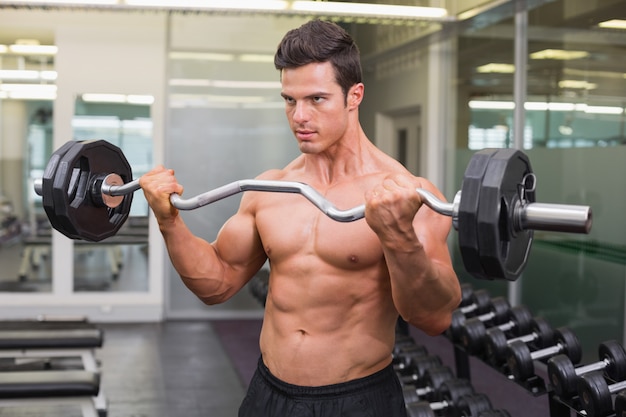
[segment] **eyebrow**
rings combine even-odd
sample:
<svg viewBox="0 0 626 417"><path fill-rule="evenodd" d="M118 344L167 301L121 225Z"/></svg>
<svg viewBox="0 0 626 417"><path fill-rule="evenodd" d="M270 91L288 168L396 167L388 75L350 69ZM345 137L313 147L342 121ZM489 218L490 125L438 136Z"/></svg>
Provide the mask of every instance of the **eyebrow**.
<svg viewBox="0 0 626 417"><path fill-rule="evenodd" d="M317 92L305 96L304 99L308 99L316 97L327 97L332 95L332 93L324 92ZM293 97L283 92L281 92L280 95L284 98L290 98L292 99Z"/></svg>

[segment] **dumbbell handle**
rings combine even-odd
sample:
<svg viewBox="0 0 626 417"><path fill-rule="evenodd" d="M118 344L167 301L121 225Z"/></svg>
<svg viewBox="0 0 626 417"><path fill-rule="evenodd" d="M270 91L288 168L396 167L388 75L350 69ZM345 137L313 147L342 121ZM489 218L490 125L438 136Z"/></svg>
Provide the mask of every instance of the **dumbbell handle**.
<svg viewBox="0 0 626 417"><path fill-rule="evenodd" d="M621 381L619 382L618 382L608 385L608 389L611 394L614 394L625 389L626 389L626 381Z"/></svg>
<svg viewBox="0 0 626 417"><path fill-rule="evenodd" d="M603 370L611 364L609 360L605 358L603 360L585 365L574 368L575 374L579 376L590 372Z"/></svg>
<svg viewBox="0 0 626 417"><path fill-rule="evenodd" d="M551 356L558 354L564 351L565 345L559 342L556 345L548 347L531 352L531 356L532 360L540 360L545 358Z"/></svg>
<svg viewBox="0 0 626 417"><path fill-rule="evenodd" d="M305 197L326 215L334 220L342 222L351 222L364 217L365 206L361 205L345 210L339 210L321 194L309 185L300 182L261 180L252 179L236 181L198 195L189 199L182 199L178 194L171 194L170 199L171 203L175 208L183 210L192 210L212 203L244 191L259 191L293 193L299 193ZM591 207L587 206L535 203L518 204L515 210L515 228L519 230L536 230L555 231L575 233L589 233L592 221ZM452 217L454 226L458 229L458 215L461 196L461 190L457 193L452 203L447 203L440 200L427 190L416 189L425 204L437 213ZM101 193L110 196L120 196L128 194L140 189L139 180L135 180L121 185L113 185L107 184L106 177L101 186ZM42 195L42 179L34 181L34 188L37 194Z"/></svg>
<svg viewBox="0 0 626 417"><path fill-rule="evenodd" d="M515 341L520 341L524 343L527 343L532 342L538 339L539 338L539 334L537 332L534 332L516 337L509 339L507 339L507 344L509 345Z"/></svg>

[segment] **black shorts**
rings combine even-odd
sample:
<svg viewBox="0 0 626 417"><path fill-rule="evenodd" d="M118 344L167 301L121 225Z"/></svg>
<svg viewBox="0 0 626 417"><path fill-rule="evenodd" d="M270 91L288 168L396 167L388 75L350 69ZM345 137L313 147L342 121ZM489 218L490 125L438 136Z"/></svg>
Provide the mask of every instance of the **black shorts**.
<svg viewBox="0 0 626 417"><path fill-rule="evenodd" d="M406 410L401 385L391 365L369 376L344 383L315 387L298 386L284 382L273 375L260 359L255 373L252 378L248 391L239 410L239 417L353 417L406 417Z"/></svg>

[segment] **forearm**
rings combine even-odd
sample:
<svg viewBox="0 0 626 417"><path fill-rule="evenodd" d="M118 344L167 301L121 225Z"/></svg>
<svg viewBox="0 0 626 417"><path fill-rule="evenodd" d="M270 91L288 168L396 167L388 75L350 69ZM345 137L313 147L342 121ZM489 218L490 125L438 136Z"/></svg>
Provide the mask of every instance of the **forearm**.
<svg viewBox="0 0 626 417"><path fill-rule="evenodd" d="M159 225L172 264L186 286L205 303L214 304L224 301L224 294L228 292L225 283L225 269L217 254L216 250L209 242L194 235L188 228L179 215L166 224Z"/></svg>
<svg viewBox="0 0 626 417"><path fill-rule="evenodd" d="M430 334L439 334L449 327L452 311L457 308L460 300L460 291L457 277L450 264L429 257L417 236L414 240L406 241L400 246L383 245L385 258L389 272L394 303L399 313L406 321Z"/></svg>

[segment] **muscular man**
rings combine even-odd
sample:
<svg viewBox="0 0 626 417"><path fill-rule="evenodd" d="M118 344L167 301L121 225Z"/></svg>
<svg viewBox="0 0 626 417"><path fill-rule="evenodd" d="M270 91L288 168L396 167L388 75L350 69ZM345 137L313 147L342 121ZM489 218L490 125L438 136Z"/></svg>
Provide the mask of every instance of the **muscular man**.
<svg viewBox="0 0 626 417"><path fill-rule="evenodd" d="M157 220L172 262L187 287L207 304L223 303L241 289L269 258L270 280L260 341L261 359L238 415L242 416L406 416L401 387L390 365L397 315L431 335L442 333L449 325L451 313L460 303L460 287L452 266L446 241L452 221L423 205L415 188L424 188L443 200L443 195L427 179L414 177L402 165L375 147L367 138L359 123L359 107L364 95L358 49L351 37L336 24L315 20L285 34L275 56L275 67L279 69L287 118L302 154L282 169L269 170L257 178L268 180L300 181L311 185L341 210L365 203L365 219L343 224L330 219L299 194L248 192L243 195L238 212L226 222L212 244L194 236L169 202L169 194L183 192L172 171L159 167L139 180Z"/></svg>

